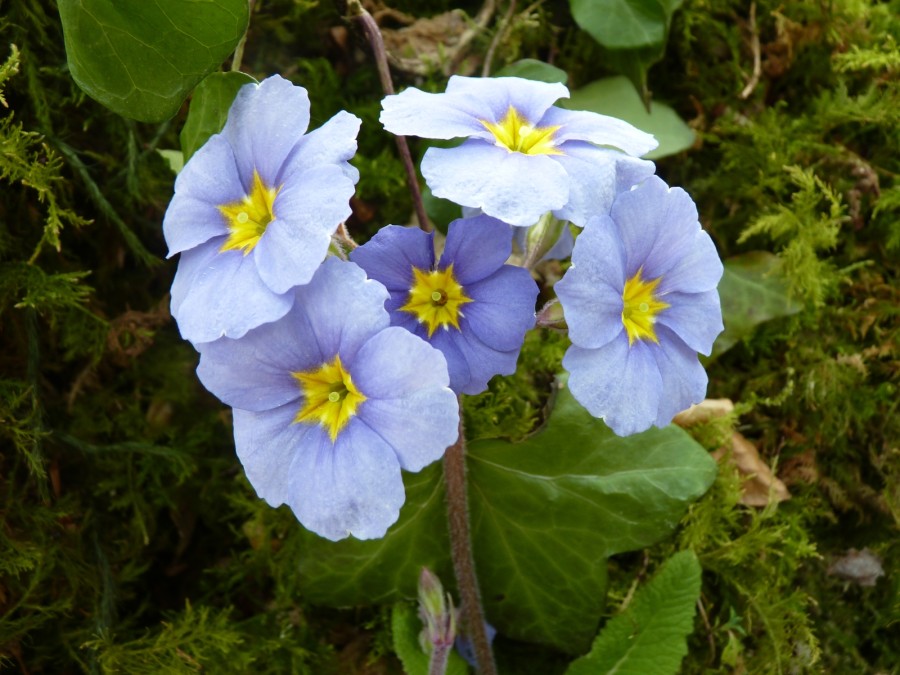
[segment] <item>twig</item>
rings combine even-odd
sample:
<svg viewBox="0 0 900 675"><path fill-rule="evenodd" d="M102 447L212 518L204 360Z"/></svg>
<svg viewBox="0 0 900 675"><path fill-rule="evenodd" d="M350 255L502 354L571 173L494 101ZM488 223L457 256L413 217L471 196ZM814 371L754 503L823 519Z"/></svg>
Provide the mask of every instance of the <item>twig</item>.
<svg viewBox="0 0 900 675"><path fill-rule="evenodd" d="M386 95L392 95L394 91L382 35L378 26L371 14L364 8L359 0L350 0L347 4L348 15L360 23L372 48L383 90ZM432 230L424 206L416 172L405 136L396 135L395 138L400 156L406 170L408 187L411 193L420 228L427 232Z"/></svg>
<svg viewBox="0 0 900 675"><path fill-rule="evenodd" d="M756 22L756 3L752 2L750 8L750 14L749 19L751 35L751 47L753 54L753 70L751 78L739 95L741 99L747 99L752 93L758 84L761 74L761 50L758 30Z"/></svg>
<svg viewBox="0 0 900 675"><path fill-rule="evenodd" d="M475 19L473 26L464 31L457 42L454 53L449 65L449 74L455 73L463 59L465 58L467 49L469 45L487 26L490 22L496 9L496 0L486 0Z"/></svg>
<svg viewBox="0 0 900 675"><path fill-rule="evenodd" d="M506 36L510 27L511 21L515 11L517 0L510 0L507 11L502 20L499 28L493 38L486 53L482 71L482 77L487 77L490 75L494 54L496 49Z"/></svg>

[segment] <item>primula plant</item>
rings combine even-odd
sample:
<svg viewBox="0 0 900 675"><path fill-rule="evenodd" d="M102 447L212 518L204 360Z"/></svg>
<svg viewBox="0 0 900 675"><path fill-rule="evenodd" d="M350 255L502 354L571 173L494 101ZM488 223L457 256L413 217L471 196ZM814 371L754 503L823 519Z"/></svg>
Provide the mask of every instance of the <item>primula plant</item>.
<svg viewBox="0 0 900 675"><path fill-rule="evenodd" d="M425 19L416 3L219 0L20 0L0 22L18 42L0 69L0 176L16 190L0 207L0 312L11 375L0 377L0 437L16 450L1 454L0 667L27 673L406 673L410 675L542 675L728 673L888 672L896 613L868 586L897 582L881 565L897 543L871 533L900 513L895 440L895 332L878 315L896 316L896 293L872 252L898 248L898 123L896 2L814 3L648 3L631 0L472 3ZM840 602L855 591L875 621L851 620L861 645L851 644ZM836 392L881 377L851 413ZM847 512L860 520L846 551L831 526ZM840 287L856 304L826 310ZM805 97L800 80L828 86ZM55 66L37 65L36 44Z"/></svg>
<svg viewBox="0 0 900 675"><path fill-rule="evenodd" d="M429 223L386 226L360 246L344 225L356 172L348 163L360 120L344 112L305 136L310 108L306 90L276 75L238 90L223 130L211 136L182 169L164 223L170 254L182 253L172 290L172 312L182 334L201 354L198 377L209 390L233 408L235 446L250 484L271 506L289 505L302 526L327 540L388 538L410 525L398 521L405 498L401 470L415 473L444 456L449 540L446 544L462 600L462 636L478 673L497 672L488 636L490 622L516 636L518 627L502 617L484 616L478 583L469 518L463 395L482 394L494 376L514 373L527 330L569 330L573 342L563 361L574 398L620 437L669 424L676 413L704 400L707 380L696 351L708 354L723 325L716 288L723 267L688 195L652 176L653 164L638 157L657 146L653 138L624 121L586 111L570 111L552 105L569 94L565 86L516 78L451 78L445 94L427 94L412 88L383 99L381 120L387 131L443 139L466 138L457 148L427 150L421 170L434 195L452 200L472 215L452 221L438 251ZM511 264L514 226L546 230L566 223L585 228L576 238L568 271L557 284L564 316L549 318L554 299L536 315L537 285L526 262L537 258L527 234L519 265ZM683 505L703 490L705 477L675 497ZM444 672L446 655L431 663L430 672Z"/></svg>

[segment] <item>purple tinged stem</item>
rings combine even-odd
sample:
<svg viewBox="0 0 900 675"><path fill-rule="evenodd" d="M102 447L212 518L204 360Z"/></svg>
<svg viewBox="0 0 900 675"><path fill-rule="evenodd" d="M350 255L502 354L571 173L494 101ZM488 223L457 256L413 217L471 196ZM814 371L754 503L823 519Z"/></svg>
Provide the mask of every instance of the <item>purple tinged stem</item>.
<svg viewBox="0 0 900 675"><path fill-rule="evenodd" d="M392 82L383 39L377 24L369 12L364 8L359 0L349 0L347 6L349 15L360 23L372 48L383 90L386 95L395 94ZM420 228L428 233L433 230L428 218L424 206L416 172L405 136L396 135L395 139L401 159L406 170L408 186L412 196Z"/></svg>
<svg viewBox="0 0 900 675"><path fill-rule="evenodd" d="M496 675L497 671L487 634L472 550L467 495L465 456L465 439L461 411L458 441L447 449L444 456L444 477L446 485L449 531L451 543L451 556L461 600L461 612L465 629L472 643L479 675ZM462 412L462 401L460 397L459 402Z"/></svg>

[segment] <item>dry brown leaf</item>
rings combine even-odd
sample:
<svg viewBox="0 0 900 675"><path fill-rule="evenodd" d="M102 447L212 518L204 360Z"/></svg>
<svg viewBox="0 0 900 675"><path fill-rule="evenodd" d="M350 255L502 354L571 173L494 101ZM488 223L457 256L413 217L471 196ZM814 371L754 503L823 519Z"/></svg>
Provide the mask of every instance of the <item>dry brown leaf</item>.
<svg viewBox="0 0 900 675"><path fill-rule="evenodd" d="M673 422L678 425L684 428L690 427L717 418L722 417L730 413L734 410L734 403L729 399L706 399L700 403L693 405L686 410L679 413L674 417Z"/></svg>
<svg viewBox="0 0 900 675"><path fill-rule="evenodd" d="M740 474L747 477L742 486L743 492L741 503L748 506L765 507L772 501L780 502L789 499L791 495L783 482L774 475L768 465L761 459L755 445L738 432L734 432L730 449L726 446L715 451L712 455L717 461L723 460L732 462L737 468Z"/></svg>

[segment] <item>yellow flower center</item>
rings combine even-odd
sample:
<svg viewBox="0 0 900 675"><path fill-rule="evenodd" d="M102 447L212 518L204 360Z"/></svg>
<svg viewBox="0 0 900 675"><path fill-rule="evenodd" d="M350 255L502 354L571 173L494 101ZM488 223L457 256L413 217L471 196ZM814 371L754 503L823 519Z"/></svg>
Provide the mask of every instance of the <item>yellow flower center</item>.
<svg viewBox="0 0 900 675"><path fill-rule="evenodd" d="M275 219L273 207L279 188L268 187L259 176L258 172L254 170L251 192L241 200L217 207L225 218L230 234L220 250L242 250L245 256L252 251L265 231L269 223Z"/></svg>
<svg viewBox="0 0 900 675"><path fill-rule="evenodd" d="M496 140L497 145L507 148L511 152L518 152L531 155L544 154L564 154L556 148L553 139L553 135L560 127L558 126L536 127L530 124L514 107L510 106L505 116L497 123L492 123L485 120L480 120L483 126L491 132Z"/></svg>
<svg viewBox="0 0 900 675"><path fill-rule="evenodd" d="M634 276L626 281L623 292L623 301L622 320L628 335L629 345L633 345L636 340L645 339L658 343L654 327L656 315L671 305L657 299L654 292L662 279L643 280L642 275L642 269L639 269Z"/></svg>
<svg viewBox="0 0 900 675"><path fill-rule="evenodd" d="M463 315L459 307L473 301L465 295L463 288L456 280L453 274L453 264L443 270L427 271L413 267L414 281L410 289L407 302L399 310L414 314L420 324L426 324L429 339L438 327L459 329L459 317Z"/></svg>
<svg viewBox="0 0 900 675"><path fill-rule="evenodd" d="M367 399L354 385L350 375L343 367L338 354L331 362L322 364L318 369L302 372L290 373L299 383L305 399L305 403L294 419L295 423L319 424L328 431L330 438L334 442L351 417L355 415L359 406Z"/></svg>

